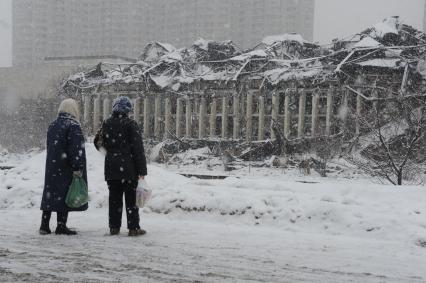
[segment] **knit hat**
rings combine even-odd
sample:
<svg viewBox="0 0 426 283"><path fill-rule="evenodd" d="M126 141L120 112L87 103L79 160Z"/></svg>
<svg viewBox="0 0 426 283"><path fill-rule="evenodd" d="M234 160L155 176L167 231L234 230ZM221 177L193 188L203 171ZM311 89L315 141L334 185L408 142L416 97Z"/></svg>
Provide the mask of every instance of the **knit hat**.
<svg viewBox="0 0 426 283"><path fill-rule="evenodd" d="M69 98L64 100L63 100L60 105L58 110L58 114L61 113L67 113L73 116L78 120L80 119L80 113L78 103L73 99Z"/></svg>
<svg viewBox="0 0 426 283"><path fill-rule="evenodd" d="M116 99L113 104L113 112L116 113L122 113L126 114L132 111L133 110L133 106L131 100L126 96L121 96Z"/></svg>

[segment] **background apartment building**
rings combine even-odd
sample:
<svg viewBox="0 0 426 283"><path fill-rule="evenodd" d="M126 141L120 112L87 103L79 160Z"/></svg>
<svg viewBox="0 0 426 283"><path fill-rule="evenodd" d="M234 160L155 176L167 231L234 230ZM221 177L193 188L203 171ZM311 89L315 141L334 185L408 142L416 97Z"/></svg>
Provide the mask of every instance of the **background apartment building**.
<svg viewBox="0 0 426 283"><path fill-rule="evenodd" d="M136 58L148 41L161 41L168 42L178 47L188 46L200 37L216 40L231 39L243 48L248 48L256 44L266 35L294 32L301 33L308 41L313 39L314 0L150 0L13 0L13 66L32 65L42 63L45 57L110 55L117 55Z"/></svg>

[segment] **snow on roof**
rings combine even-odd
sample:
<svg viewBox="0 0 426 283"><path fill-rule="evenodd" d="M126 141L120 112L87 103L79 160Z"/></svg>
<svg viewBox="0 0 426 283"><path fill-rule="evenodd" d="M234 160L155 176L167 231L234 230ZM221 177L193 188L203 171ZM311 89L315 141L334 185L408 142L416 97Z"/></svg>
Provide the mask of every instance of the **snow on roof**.
<svg viewBox="0 0 426 283"><path fill-rule="evenodd" d="M166 50L169 52L172 52L176 50L176 49L177 48L172 45L168 43L157 42L157 44L161 46Z"/></svg>
<svg viewBox="0 0 426 283"><path fill-rule="evenodd" d="M198 39L194 42L195 47L196 46L197 46L202 49L206 51L208 50L208 45L211 41L210 40L206 40L202 38L200 38Z"/></svg>
<svg viewBox="0 0 426 283"><path fill-rule="evenodd" d="M266 58L268 55L264 50L258 49L233 57L228 60L237 61L244 61L251 58L256 57Z"/></svg>
<svg viewBox="0 0 426 283"><path fill-rule="evenodd" d="M314 77L321 74L323 70L319 68L305 69L296 69L282 68L278 68L280 69L276 69L270 70L265 72L264 75L269 81L272 85L275 85L282 81L297 80L301 80Z"/></svg>
<svg viewBox="0 0 426 283"><path fill-rule="evenodd" d="M405 66L405 62L401 61L401 59L389 58L385 58L383 59L373 59L357 63L356 64L363 66L377 67L390 68L400 68Z"/></svg>
<svg viewBox="0 0 426 283"><path fill-rule="evenodd" d="M300 43L300 44L307 43L307 42L300 34L290 33L292 34L285 33L287 34L278 35L274 35L265 37L261 42L267 45L272 45L277 42L292 41L294 41Z"/></svg>
<svg viewBox="0 0 426 283"><path fill-rule="evenodd" d="M157 76L151 75L151 79L153 80L155 84L161 88L164 88L171 84L173 82L173 78L167 75L161 75Z"/></svg>
<svg viewBox="0 0 426 283"><path fill-rule="evenodd" d="M399 27L399 21L397 17L389 17L391 18L387 18L381 22L373 26L372 30L369 34L374 38L383 38L385 35L390 33L398 35L399 33L398 29L399 31L398 25Z"/></svg>
<svg viewBox="0 0 426 283"><path fill-rule="evenodd" d="M382 45L380 43L369 36L367 36L361 40L352 47L356 48L371 47L377 47Z"/></svg>
<svg viewBox="0 0 426 283"><path fill-rule="evenodd" d="M149 42L145 47L142 53L138 58L139 61L151 62L154 61L158 60L158 59L166 54L167 54L176 50L176 48L172 45L167 43L155 42Z"/></svg>
<svg viewBox="0 0 426 283"><path fill-rule="evenodd" d="M181 51L184 49L178 49L163 56L161 59L169 62L172 61L182 61L183 59L181 53Z"/></svg>

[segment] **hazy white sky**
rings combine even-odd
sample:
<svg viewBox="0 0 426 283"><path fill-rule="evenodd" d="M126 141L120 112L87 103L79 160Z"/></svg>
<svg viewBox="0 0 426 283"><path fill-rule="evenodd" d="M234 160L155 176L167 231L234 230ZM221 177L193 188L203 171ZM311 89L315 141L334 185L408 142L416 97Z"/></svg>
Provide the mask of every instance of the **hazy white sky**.
<svg viewBox="0 0 426 283"><path fill-rule="evenodd" d="M347 36L360 31L380 21L385 17L399 15L405 23L412 25L420 29L423 29L424 4L425 0L316 0L315 23L315 40L324 43L328 42L334 38ZM11 0L0 0L0 66L7 66L11 65Z"/></svg>
<svg viewBox="0 0 426 283"><path fill-rule="evenodd" d="M348 36L361 31L389 16L400 16L404 23L411 25L423 30L423 26L424 6L425 0L316 0L316 3L314 40L323 43L329 42L333 38Z"/></svg>

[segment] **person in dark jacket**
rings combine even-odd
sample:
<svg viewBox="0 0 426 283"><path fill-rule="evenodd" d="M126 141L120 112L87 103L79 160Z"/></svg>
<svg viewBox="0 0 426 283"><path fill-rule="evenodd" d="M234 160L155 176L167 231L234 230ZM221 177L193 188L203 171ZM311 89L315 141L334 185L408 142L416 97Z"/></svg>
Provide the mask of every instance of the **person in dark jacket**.
<svg viewBox="0 0 426 283"><path fill-rule="evenodd" d="M52 211L57 213L57 227L54 234L76 235L76 231L70 230L66 225L69 211L87 211L88 205L86 204L78 208L69 208L65 202L66 196L74 175L78 176L82 176L87 183L86 159L85 148L85 140L79 122L79 110L77 102L72 99L66 99L59 105L58 115L57 119L49 125L47 136L47 151L44 188L41 205L42 215L41 226L39 232L44 235L52 233L49 226Z"/></svg>
<svg viewBox="0 0 426 283"><path fill-rule="evenodd" d="M139 210L136 204L136 190L139 179L143 179L147 174L147 169L143 143L140 129L137 123L128 116L129 112L133 109L132 103L128 97L123 96L116 99L113 104L113 109L111 117L105 120L95 137L94 143L98 151L106 151L104 170L105 179L107 183L109 191L109 226L111 235L116 235L120 233L123 204L123 193L125 198L127 221L127 226L129 230L129 236L137 236L145 234L147 232L140 228Z"/></svg>

